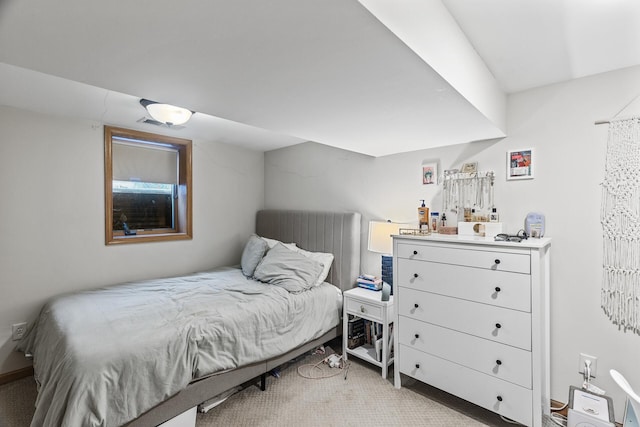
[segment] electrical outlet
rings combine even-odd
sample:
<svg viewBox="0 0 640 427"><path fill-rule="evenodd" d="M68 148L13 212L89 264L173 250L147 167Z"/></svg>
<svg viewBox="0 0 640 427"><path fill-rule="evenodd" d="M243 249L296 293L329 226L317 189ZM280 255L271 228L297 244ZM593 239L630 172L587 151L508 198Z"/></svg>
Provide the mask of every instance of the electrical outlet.
<svg viewBox="0 0 640 427"><path fill-rule="evenodd" d="M584 375L585 367L585 362L590 360L590 369L591 373L590 377L595 379L597 372L597 357L581 353L580 352L579 361L579 373Z"/></svg>
<svg viewBox="0 0 640 427"><path fill-rule="evenodd" d="M21 323L13 324L12 327L12 340L17 341L15 340L20 340L24 335L27 329L27 325L26 321Z"/></svg>

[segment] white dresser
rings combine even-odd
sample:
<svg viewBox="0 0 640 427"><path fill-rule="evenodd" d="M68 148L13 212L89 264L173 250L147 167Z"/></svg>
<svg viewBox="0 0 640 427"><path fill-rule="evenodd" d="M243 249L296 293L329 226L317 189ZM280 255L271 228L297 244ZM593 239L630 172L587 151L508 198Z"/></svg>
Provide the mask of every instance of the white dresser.
<svg viewBox="0 0 640 427"><path fill-rule="evenodd" d="M495 242L491 239L440 235L425 236L394 236L394 293L396 320L394 329L395 355L395 387L401 388L401 374L409 376L528 426L541 426L543 413L548 415L550 402L549 383L549 271L550 239L531 239L521 242Z"/></svg>

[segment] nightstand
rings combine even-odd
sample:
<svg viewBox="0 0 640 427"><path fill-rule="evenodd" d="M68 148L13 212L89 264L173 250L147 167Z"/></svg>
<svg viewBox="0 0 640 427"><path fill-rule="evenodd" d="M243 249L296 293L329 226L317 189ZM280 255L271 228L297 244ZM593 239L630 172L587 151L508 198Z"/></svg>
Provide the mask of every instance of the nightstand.
<svg viewBox="0 0 640 427"><path fill-rule="evenodd" d="M381 301L381 292L360 288L353 288L343 293L343 355L345 362L349 355L353 355L382 368L382 378L386 379L389 365L394 362L390 354L390 326L393 322L394 312L393 295L389 301ZM365 330L365 335L373 327L381 329L381 340L378 352L375 343L366 343L351 349L348 347L350 323L354 323L353 317L364 319L370 324Z"/></svg>

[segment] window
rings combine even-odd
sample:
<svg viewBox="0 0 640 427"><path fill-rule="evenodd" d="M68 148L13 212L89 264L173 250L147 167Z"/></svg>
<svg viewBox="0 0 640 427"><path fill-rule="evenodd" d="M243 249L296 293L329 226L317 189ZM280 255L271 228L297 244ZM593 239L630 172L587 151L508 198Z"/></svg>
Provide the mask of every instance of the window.
<svg viewBox="0 0 640 427"><path fill-rule="evenodd" d="M189 140L112 127L105 126L105 228L107 245L127 243L171 240L192 239L191 215L191 152L192 142Z"/></svg>

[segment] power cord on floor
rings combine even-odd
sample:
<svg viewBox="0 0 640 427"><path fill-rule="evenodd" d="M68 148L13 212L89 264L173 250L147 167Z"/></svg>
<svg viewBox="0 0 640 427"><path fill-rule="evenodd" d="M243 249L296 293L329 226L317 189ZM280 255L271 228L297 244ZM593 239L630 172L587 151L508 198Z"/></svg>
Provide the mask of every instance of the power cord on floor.
<svg viewBox="0 0 640 427"><path fill-rule="evenodd" d="M562 427L566 427L567 425L567 419L564 415L555 413L552 413L550 417L551 421L552 421L557 425Z"/></svg>
<svg viewBox="0 0 640 427"><path fill-rule="evenodd" d="M309 379L324 379L333 377L344 373L344 378L346 380L350 362L344 360L342 356L333 354L314 364L308 364L302 365L297 368L298 374L303 377ZM330 374L326 373L326 369L321 369L323 364L330 366L331 370L335 369L335 371ZM311 374L315 370L319 371L318 375ZM302 373L303 369L308 369L308 373Z"/></svg>
<svg viewBox="0 0 640 427"><path fill-rule="evenodd" d="M565 404L559 407L555 407L552 405L550 405L551 415L550 413L550 418L553 423L557 425L562 427L566 427L567 425L567 417L561 414L554 412L563 410L568 407L568 403L565 403Z"/></svg>
<svg viewBox="0 0 640 427"><path fill-rule="evenodd" d="M563 414L552 413L555 411L561 411L565 409L568 405L566 402L563 406L559 407L555 407L550 404L550 409L552 412L550 415L551 420L557 425L564 427L568 426L567 425L567 419ZM501 415L500 417L503 421L512 424L523 425L520 423L505 417Z"/></svg>
<svg viewBox="0 0 640 427"><path fill-rule="evenodd" d="M551 421L558 425L562 427L567 427L567 418L561 414L551 413L550 416ZM519 425L523 425L523 424L500 415L500 417L503 421L507 423ZM558 408L552 408L552 410L560 410L564 409L567 405L566 404L562 407Z"/></svg>

